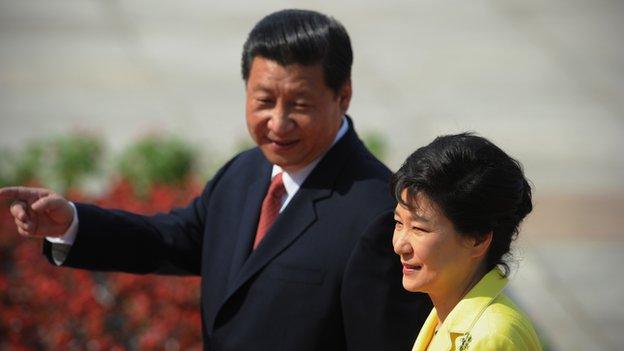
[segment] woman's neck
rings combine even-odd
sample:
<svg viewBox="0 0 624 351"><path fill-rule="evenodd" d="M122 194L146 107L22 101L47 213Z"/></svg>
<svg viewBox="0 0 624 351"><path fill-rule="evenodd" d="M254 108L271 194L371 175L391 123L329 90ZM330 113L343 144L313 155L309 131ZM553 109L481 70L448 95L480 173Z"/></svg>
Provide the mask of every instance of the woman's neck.
<svg viewBox="0 0 624 351"><path fill-rule="evenodd" d="M473 270L462 280L445 290L429 293L429 295L437 312L438 320L438 325L441 325L453 309L461 300L481 279L486 273L485 268L481 265L479 265Z"/></svg>

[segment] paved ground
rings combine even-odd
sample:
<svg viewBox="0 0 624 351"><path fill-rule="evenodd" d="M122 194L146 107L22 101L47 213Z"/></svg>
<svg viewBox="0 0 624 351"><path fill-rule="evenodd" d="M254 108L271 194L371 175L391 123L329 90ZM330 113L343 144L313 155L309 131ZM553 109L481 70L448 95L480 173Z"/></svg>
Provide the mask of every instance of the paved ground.
<svg viewBox="0 0 624 351"><path fill-rule="evenodd" d="M525 224L517 247L518 269L511 282L510 293L526 310L539 327L542 334L553 350L620 350L624 340L624 281L621 277L620 268L624 263L624 241L620 230L624 227L622 212L624 205L624 196L559 196L537 197L535 211Z"/></svg>
<svg viewBox="0 0 624 351"><path fill-rule="evenodd" d="M620 44L624 25L624 2L615 0L370 1L274 1L252 2L149 1L41 0L20 1L0 0L0 147L17 147L28 140L81 129L102 134L115 151L139 136L159 131L183 135L217 159L227 157L237 143L246 139L243 118L243 94L239 71L240 49L250 26L265 14L281 7L313 8L332 14L343 22L351 34L355 50L354 79L355 92L351 112L362 135L372 132L383 134L389 142L388 164L395 169L412 150L440 134L473 129L488 137L521 160L536 189L536 210L523 229L518 257L522 258L510 291L531 314L554 350L617 350L624 341L624 287L619 270L623 265L624 156L624 46Z"/></svg>

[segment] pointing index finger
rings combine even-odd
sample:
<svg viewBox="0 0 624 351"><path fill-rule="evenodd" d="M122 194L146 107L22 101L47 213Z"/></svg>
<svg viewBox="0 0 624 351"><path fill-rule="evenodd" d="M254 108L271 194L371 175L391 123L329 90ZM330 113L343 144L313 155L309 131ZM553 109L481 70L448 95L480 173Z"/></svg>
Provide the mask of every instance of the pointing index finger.
<svg viewBox="0 0 624 351"><path fill-rule="evenodd" d="M47 190L39 188L33 188L18 186L10 187L0 188L0 200L10 201L21 200L27 201L29 203L33 202L40 198L49 194L51 192Z"/></svg>

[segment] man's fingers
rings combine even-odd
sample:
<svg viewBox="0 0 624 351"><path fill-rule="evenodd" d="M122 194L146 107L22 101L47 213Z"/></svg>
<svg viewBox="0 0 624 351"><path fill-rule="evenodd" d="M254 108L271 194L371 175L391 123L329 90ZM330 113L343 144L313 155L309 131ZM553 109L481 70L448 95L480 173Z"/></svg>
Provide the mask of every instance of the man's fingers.
<svg viewBox="0 0 624 351"><path fill-rule="evenodd" d="M10 212L14 218L18 233L24 236L35 237L41 237L45 235L57 236L63 234L71 224L74 214L74 210L70 203L61 196L46 189L36 188L16 187L0 188L0 204L4 198L4 201L11 201Z"/></svg>
<svg viewBox="0 0 624 351"><path fill-rule="evenodd" d="M19 233L23 235L25 235L32 236L36 234L36 226L34 222L30 221L23 222L18 219L15 219L15 223Z"/></svg>
<svg viewBox="0 0 624 351"><path fill-rule="evenodd" d="M10 208L10 212L14 218L18 219L23 222L27 221L29 216L28 215L27 206L28 206L25 202L20 200L16 200L11 204Z"/></svg>
<svg viewBox="0 0 624 351"><path fill-rule="evenodd" d="M56 194L50 194L45 196L38 199L32 203L31 202L30 208L34 211L38 212L49 211L59 209L63 209L63 207L68 205L66 200L60 196Z"/></svg>
<svg viewBox="0 0 624 351"><path fill-rule="evenodd" d="M53 193L34 202L30 207L35 213L44 214L55 224L58 224L64 226L69 226L73 220L74 212L73 208L67 200L59 195Z"/></svg>
<svg viewBox="0 0 624 351"><path fill-rule="evenodd" d="M22 221L16 218L15 217L14 223L15 221L16 226L21 229L26 231L30 231L31 230L33 226L31 221Z"/></svg>
<svg viewBox="0 0 624 351"><path fill-rule="evenodd" d="M52 193L51 191L46 189L40 188L33 188L27 187L18 186L14 187L10 187L0 188L0 200L6 200L10 201L17 200L24 200L30 203L35 201L40 198L48 195Z"/></svg>
<svg viewBox="0 0 624 351"><path fill-rule="evenodd" d="M35 237L35 235L29 231L23 229L19 227L17 229L18 233L22 236L32 238L30 237Z"/></svg>
<svg viewBox="0 0 624 351"><path fill-rule="evenodd" d="M17 230L20 235L25 236L30 236L26 231L19 227L17 227Z"/></svg>
<svg viewBox="0 0 624 351"><path fill-rule="evenodd" d="M36 236L55 237L59 237L66 233L67 229L58 225L55 225L50 223L43 222L37 227L37 231Z"/></svg>

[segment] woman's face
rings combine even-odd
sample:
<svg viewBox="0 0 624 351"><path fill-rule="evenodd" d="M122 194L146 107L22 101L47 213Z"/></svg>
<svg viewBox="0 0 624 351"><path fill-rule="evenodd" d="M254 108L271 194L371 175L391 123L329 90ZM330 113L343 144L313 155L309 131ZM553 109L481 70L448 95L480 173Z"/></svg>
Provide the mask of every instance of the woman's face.
<svg viewBox="0 0 624 351"><path fill-rule="evenodd" d="M452 222L445 216L429 198L419 193L415 198L414 212L399 203L396 207L394 217L396 222L393 237L393 243L394 251L398 254L403 265L403 285L406 290L414 292L424 292L429 294L444 293L462 285L470 275L477 262L474 257L474 240L460 235L455 229ZM406 195L406 190L401 195L405 201Z"/></svg>

